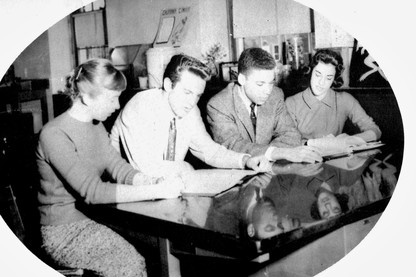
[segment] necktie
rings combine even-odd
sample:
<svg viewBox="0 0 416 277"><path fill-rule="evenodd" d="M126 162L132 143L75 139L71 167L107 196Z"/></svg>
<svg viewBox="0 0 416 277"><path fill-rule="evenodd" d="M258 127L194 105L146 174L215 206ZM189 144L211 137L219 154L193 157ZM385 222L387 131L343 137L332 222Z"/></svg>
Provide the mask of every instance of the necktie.
<svg viewBox="0 0 416 277"><path fill-rule="evenodd" d="M250 107L251 109L250 117L253 125L254 133L255 135L256 133L256 118L255 109L256 105L255 103L251 103Z"/></svg>
<svg viewBox="0 0 416 277"><path fill-rule="evenodd" d="M176 135L176 120L177 119L173 118L170 123L169 132L168 142L167 153L165 160L174 161L175 159L175 153Z"/></svg>

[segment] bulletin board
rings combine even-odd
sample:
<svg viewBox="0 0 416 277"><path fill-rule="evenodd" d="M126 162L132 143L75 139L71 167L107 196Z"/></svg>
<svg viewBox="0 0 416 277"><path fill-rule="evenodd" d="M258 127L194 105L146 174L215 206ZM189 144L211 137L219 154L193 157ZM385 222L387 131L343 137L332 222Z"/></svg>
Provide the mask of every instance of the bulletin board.
<svg viewBox="0 0 416 277"><path fill-rule="evenodd" d="M161 15L158 29L155 40L152 47L164 47L168 46L179 47L181 44L187 32L189 25L189 21L191 14L191 7L183 7L179 8L175 8L165 9L161 11Z"/></svg>

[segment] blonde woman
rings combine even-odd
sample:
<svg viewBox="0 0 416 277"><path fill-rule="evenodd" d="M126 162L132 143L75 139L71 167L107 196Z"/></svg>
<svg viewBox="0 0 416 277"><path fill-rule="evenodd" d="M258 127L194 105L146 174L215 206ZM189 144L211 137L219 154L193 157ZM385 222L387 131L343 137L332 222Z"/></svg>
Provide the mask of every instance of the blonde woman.
<svg viewBox="0 0 416 277"><path fill-rule="evenodd" d="M144 175L127 163L111 145L108 134L101 122L119 108L118 97L126 87L126 78L106 59L93 59L77 67L67 79L67 94L72 98L72 106L64 113L45 125L41 132L37 152L37 163L41 181L38 195L43 248L51 259L63 266L92 270L104 276L146 276L145 260L134 247L112 230L86 217L75 205L78 200L93 204L127 202L158 198L173 198L179 196L182 184L178 177L171 180L153 179ZM104 171L118 183L105 182L101 179Z"/></svg>

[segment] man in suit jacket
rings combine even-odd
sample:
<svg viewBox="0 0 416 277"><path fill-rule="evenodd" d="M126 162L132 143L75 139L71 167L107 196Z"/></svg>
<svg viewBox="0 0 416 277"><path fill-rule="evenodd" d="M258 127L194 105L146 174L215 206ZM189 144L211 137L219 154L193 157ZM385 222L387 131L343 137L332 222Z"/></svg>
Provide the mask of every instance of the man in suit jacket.
<svg viewBox="0 0 416 277"><path fill-rule="evenodd" d="M204 91L210 72L209 68L197 59L183 54L179 54L172 57L165 70L163 81L163 88L152 89L138 93L130 100L120 113L112 129L111 136L113 146L119 151L123 150L128 160L135 168L148 175L155 177L165 177L171 175L181 174L191 169L190 165L183 161L188 150L199 159L211 166L222 168L247 168L259 171L266 171L269 163L263 156L251 156L244 153L239 153L232 151L213 141L206 130L196 104Z"/></svg>
<svg viewBox="0 0 416 277"><path fill-rule="evenodd" d="M249 48L243 51L238 62L238 83L231 83L226 88L209 100L207 107L208 119L214 140L232 150L253 155L265 154L272 161L282 159L294 162L307 162L311 163L323 161L321 155L313 148L301 145L301 136L286 109L283 91L274 85L274 72L276 64L272 56L262 48Z"/></svg>

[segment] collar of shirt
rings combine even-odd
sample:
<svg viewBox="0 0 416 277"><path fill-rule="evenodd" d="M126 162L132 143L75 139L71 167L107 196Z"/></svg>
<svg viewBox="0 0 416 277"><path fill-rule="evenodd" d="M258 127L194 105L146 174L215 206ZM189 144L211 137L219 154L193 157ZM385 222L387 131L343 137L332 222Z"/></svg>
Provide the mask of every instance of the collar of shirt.
<svg viewBox="0 0 416 277"><path fill-rule="evenodd" d="M238 91L239 95L243 102L249 114L251 113L251 108L250 106L252 102L246 95L243 88L240 86L238 86ZM257 104L254 109L254 112L257 116Z"/></svg>
<svg viewBox="0 0 416 277"><path fill-rule="evenodd" d="M318 105L323 104L331 108L335 107L335 94L336 92L331 89L329 89L326 95L322 100L318 100L313 94L311 89L309 88L303 92L302 96L305 103L310 109L312 109Z"/></svg>
<svg viewBox="0 0 416 277"><path fill-rule="evenodd" d="M176 123L178 123L178 121L182 119L177 116L176 116L171 107L169 101L169 92L162 90L162 95L164 103L166 108L162 112L168 119L169 117L169 121L173 119L171 118L176 118Z"/></svg>

